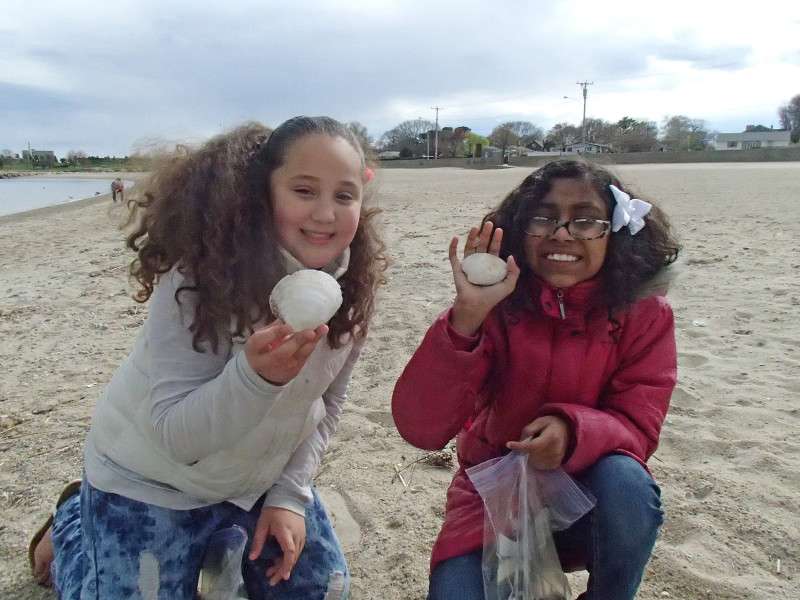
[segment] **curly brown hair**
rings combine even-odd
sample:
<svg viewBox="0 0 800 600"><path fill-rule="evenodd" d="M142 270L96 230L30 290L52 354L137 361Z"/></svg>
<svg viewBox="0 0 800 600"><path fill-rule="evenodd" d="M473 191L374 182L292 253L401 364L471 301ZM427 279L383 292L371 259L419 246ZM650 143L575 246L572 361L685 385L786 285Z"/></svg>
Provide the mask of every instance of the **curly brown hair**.
<svg viewBox="0 0 800 600"><path fill-rule="evenodd" d="M497 207L484 217L482 223L489 221L504 231L500 254L505 260L512 254L521 268L521 279L510 299L517 305L530 306L523 293L532 279L536 281L535 276L527 262L525 249L526 235L525 231L535 210L550 191L555 179L582 179L589 183L604 201L610 218L616 204L609 185L613 185L634 197L634 193L625 188L618 178L601 166L582 159L559 159L547 163L526 177ZM598 275L600 283L596 300L599 305L607 307L610 317L634 303L656 276L677 259L680 248L667 215L652 201L648 200L653 206L645 218L646 226L635 235L631 235L627 227L610 234L604 263Z"/></svg>
<svg viewBox="0 0 800 600"><path fill-rule="evenodd" d="M248 335L257 323L273 316L269 309L268 297L276 282L286 274L275 229L269 181L274 170L282 165L292 144L303 136L321 134L342 138L355 148L366 168L367 161L361 143L348 127L328 117L295 117L274 130L254 121L213 138L194 150L182 144L158 166L127 203L131 211L128 225L135 227L127 238L127 246L138 254L130 266L130 273L140 286L133 299L143 303L149 299L161 276L176 265L188 283L176 292L176 302L184 291L194 293L198 299L191 327L194 348L200 352L205 342L216 352L221 334ZM344 303L329 323L328 343L339 348L350 337L357 339L365 336L373 313L378 285L386 282L384 272L388 265L386 247L377 230L375 219L380 210L371 203L372 186L366 185L359 222L351 247L348 270L340 279Z"/></svg>

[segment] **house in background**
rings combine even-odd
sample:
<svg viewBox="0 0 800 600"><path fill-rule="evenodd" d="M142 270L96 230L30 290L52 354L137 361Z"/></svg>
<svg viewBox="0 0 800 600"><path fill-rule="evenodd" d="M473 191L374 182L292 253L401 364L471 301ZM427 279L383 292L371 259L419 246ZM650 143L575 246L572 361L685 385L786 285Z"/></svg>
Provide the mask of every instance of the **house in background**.
<svg viewBox="0 0 800 600"><path fill-rule="evenodd" d="M522 146L512 145L507 148L506 152L508 156L516 157L533 156L547 153L535 147L531 149L530 145Z"/></svg>
<svg viewBox="0 0 800 600"><path fill-rule="evenodd" d="M531 150L535 152L547 152L547 147L544 139L537 140L531 140L524 145Z"/></svg>
<svg viewBox="0 0 800 600"><path fill-rule="evenodd" d="M486 158L500 157L502 153L502 149L498 147L488 145L482 147L481 153L481 157Z"/></svg>
<svg viewBox="0 0 800 600"><path fill-rule="evenodd" d="M603 154L612 152L611 146L590 142L580 142L578 143L571 144L558 148L554 147L550 151L565 153L590 154Z"/></svg>
<svg viewBox="0 0 800 600"><path fill-rule="evenodd" d="M787 147L791 145L790 130L768 128L760 125L758 126L748 126L746 132L736 133L721 133L716 136L715 144L716 150L745 150L763 148L770 148Z"/></svg>
<svg viewBox="0 0 800 600"><path fill-rule="evenodd" d="M43 164L53 164L57 162L57 159L53 151L47 150L22 150L22 155L24 160L31 160Z"/></svg>

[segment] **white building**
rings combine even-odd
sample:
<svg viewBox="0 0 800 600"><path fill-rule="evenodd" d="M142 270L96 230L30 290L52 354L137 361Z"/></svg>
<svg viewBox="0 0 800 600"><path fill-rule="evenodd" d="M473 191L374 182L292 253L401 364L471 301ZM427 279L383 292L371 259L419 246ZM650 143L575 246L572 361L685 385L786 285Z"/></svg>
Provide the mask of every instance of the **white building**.
<svg viewBox="0 0 800 600"><path fill-rule="evenodd" d="M763 130L754 131L747 131L740 133L722 133L717 135L715 143L716 150L745 150L763 148L769 148L786 147L791 146L790 131L786 130L765 129Z"/></svg>
<svg viewBox="0 0 800 600"><path fill-rule="evenodd" d="M591 142L580 142L557 148L553 148L552 151L566 153L589 154L598 154L609 153L612 151L610 146Z"/></svg>
<svg viewBox="0 0 800 600"><path fill-rule="evenodd" d="M22 155L24 160L30 160L41 163L49 163L49 164L57 162L57 159L53 151L49 150L35 150L22 150Z"/></svg>

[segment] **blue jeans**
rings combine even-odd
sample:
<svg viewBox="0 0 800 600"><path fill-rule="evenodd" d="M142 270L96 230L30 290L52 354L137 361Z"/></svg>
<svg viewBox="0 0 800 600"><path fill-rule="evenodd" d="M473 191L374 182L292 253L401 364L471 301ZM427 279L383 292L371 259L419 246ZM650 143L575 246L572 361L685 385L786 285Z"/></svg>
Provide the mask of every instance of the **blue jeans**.
<svg viewBox="0 0 800 600"><path fill-rule="evenodd" d="M162 600L193 600L196 596L198 578L209 539L214 532L238 525L249 534L242 564L242 573L249 600L346 598L349 593L349 574L344 556L326 512L315 490L312 501L306 508L306 543L289 579L270 588L265 572L282 553L274 538L269 538L259 558L251 562L247 557L263 499L248 512L228 502L191 510L170 510L94 489L84 480L79 494L64 502L57 510L53 525L54 560L51 569L57 593L62 600ZM140 577L147 580L146 571L156 577L158 583L142 583ZM336 595L332 590L343 582L344 594ZM327 597L329 582L332 593Z"/></svg>
<svg viewBox="0 0 800 600"><path fill-rule="evenodd" d="M595 508L565 531L553 533L559 555L579 556L584 558L589 575L587 590L580 596L580 600L632 600L636 594L654 546L663 517L659 488L645 469L634 459L621 455L611 455L602 458L577 479L598 500ZM431 574L428 600L484 600L484 594L481 568L482 549L438 563Z"/></svg>

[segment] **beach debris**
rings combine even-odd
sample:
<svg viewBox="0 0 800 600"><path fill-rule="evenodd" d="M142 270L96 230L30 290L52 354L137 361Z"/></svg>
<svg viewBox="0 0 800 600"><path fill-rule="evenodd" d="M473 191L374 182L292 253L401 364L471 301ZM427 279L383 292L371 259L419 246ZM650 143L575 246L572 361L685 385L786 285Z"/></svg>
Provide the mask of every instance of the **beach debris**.
<svg viewBox="0 0 800 600"><path fill-rule="evenodd" d="M493 285L503 280L506 276L508 267L505 261L497 256L486 252L474 252L464 258L461 264L462 271L466 274L468 281L476 285Z"/></svg>
<svg viewBox="0 0 800 600"><path fill-rule="evenodd" d="M449 468L453 466L453 450L449 447L439 451L425 451L422 456L404 465L400 463L393 465L395 475L392 479L392 483L398 479L403 485L407 489L412 492L418 492L422 490L411 487L411 483L416 465L422 463L437 467L442 467ZM402 472L409 470L408 479L404 478Z"/></svg>
<svg viewBox="0 0 800 600"><path fill-rule="evenodd" d="M709 322L705 319L694 319L692 322L693 325L697 327L706 327L708 323Z"/></svg>
<svg viewBox="0 0 800 600"><path fill-rule="evenodd" d="M343 299L340 285L335 278L324 272L311 269L304 269L281 278L272 291L269 301L270 309L276 317L280 318L296 332L307 329L313 329L329 321L340 307Z"/></svg>
<svg viewBox="0 0 800 600"><path fill-rule="evenodd" d="M777 559L776 568L776 574L781 574L781 559L779 558Z"/></svg>
<svg viewBox="0 0 800 600"><path fill-rule="evenodd" d="M15 427L24 421L22 419L12 415L0 415L0 429L9 429Z"/></svg>
<svg viewBox="0 0 800 600"><path fill-rule="evenodd" d="M404 488L410 492L415 493L421 491L411 485L415 467L418 461L414 461L407 465L397 464L393 465L395 475L392 479L392 484L397 478L401 482ZM411 469L407 480L403 477L402 472L410 467Z"/></svg>
<svg viewBox="0 0 800 600"><path fill-rule="evenodd" d="M394 465L394 469L396 474L395 478L394 477L392 481L398 477L400 481L405 488L408 488L409 485L405 480L402 475L402 470L399 465Z"/></svg>
<svg viewBox="0 0 800 600"><path fill-rule="evenodd" d="M71 441L63 445L43 450L34 454L29 455L23 460L28 460L37 457L50 453L58 453L71 448L82 445L82 442L78 440L79 441Z"/></svg>
<svg viewBox="0 0 800 600"><path fill-rule="evenodd" d="M449 468L453 466L453 460L454 456L452 451L448 449L437 451L428 451L419 461L432 466Z"/></svg>

